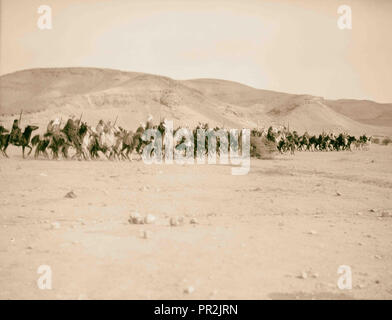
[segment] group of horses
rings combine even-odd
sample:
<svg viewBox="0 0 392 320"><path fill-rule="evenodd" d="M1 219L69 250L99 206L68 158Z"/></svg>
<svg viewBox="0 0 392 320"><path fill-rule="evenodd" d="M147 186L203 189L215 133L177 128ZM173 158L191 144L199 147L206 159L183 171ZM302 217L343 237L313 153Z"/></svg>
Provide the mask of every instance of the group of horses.
<svg viewBox="0 0 392 320"><path fill-rule="evenodd" d="M276 143L276 148L281 153L289 152L293 155L295 151L351 151L354 149L361 149L369 145L372 141L372 137L364 134L357 138L345 132L340 134L322 132L320 135L311 135L307 132L301 135L300 135L295 131L290 131L284 127L280 129L269 127L268 129L262 130L252 130L252 136L257 137L266 137L267 140Z"/></svg>
<svg viewBox="0 0 392 320"><path fill-rule="evenodd" d="M142 139L143 132L148 128L157 129L164 135L166 125L161 121L159 125L154 126L149 122L145 125L140 125L135 132L100 121L103 129L99 131L80 120L75 122L77 130L74 136L70 136L65 129L61 128L61 124L53 120L50 121L44 134L38 134L31 138L32 134L39 127L32 125L27 125L17 141L10 139L11 135L8 130L0 125L0 152L7 157L6 148L11 144L22 148L23 157L25 157L25 148L29 149L28 156L35 149L34 157L37 158L41 155L49 159L69 158L69 149L73 148L75 152L71 158L90 160L99 159L101 154L110 159L128 160L132 161L132 153L142 154L144 146L150 143ZM300 136L296 131L291 131L284 127L277 128L272 126L267 129L251 129L250 145L256 149L260 139L272 144L274 150L283 153L299 151L337 151L352 150L353 146L360 149L371 142L371 137L364 135L357 138L346 133L337 134L324 132L319 135L310 135L306 132ZM218 131L220 128L209 129L208 124L199 124L193 131L196 142L196 132L199 128Z"/></svg>

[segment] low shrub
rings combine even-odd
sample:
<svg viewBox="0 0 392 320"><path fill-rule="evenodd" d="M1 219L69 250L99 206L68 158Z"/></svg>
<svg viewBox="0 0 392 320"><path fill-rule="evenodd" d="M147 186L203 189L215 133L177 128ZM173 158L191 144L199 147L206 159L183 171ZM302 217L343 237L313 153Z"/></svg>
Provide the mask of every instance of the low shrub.
<svg viewBox="0 0 392 320"><path fill-rule="evenodd" d="M387 137L388 138L384 138L382 141L382 145L385 145L386 146L390 144L391 142L392 144L392 142L391 138Z"/></svg>
<svg viewBox="0 0 392 320"><path fill-rule="evenodd" d="M277 147L275 143L269 140L265 137L256 137L252 136L250 140L250 153L251 157L254 157L260 159L273 159L277 151Z"/></svg>

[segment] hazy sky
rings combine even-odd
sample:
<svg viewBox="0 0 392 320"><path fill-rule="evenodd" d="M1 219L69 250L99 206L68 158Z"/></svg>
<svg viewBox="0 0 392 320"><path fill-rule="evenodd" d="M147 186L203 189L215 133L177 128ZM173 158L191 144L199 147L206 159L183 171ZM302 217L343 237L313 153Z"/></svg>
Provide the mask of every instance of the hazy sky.
<svg viewBox="0 0 392 320"><path fill-rule="evenodd" d="M1 29L0 74L28 68L84 66L111 68L164 75L177 79L204 78L217 78L237 81L258 88L294 93L307 93L328 98L348 98L369 99L381 102L392 102L392 0L327 0L288 0L284 1L244 0L185 0L179 1L151 0L1 0ZM338 6L344 4L350 5L352 9L352 30L341 30L337 28ZM37 10L40 5L49 5L52 9L53 30L40 30L37 26L38 15Z"/></svg>

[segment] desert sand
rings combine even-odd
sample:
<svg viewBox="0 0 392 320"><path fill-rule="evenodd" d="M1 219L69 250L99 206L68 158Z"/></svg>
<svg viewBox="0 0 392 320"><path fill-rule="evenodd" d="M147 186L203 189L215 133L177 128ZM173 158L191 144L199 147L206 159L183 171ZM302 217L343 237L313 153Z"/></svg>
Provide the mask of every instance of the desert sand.
<svg viewBox="0 0 392 320"><path fill-rule="evenodd" d="M21 157L21 150L13 146L8 149L9 159L0 156L0 299L301 299L392 299L392 198L392 150L391 146L371 145L368 150L348 152L298 152L294 155L277 155L271 160L251 160L250 174L232 177L230 165L147 165L141 161L56 161ZM244 127L248 128L288 124L292 130L320 133L325 130L360 135L388 136L392 134L390 105L368 101L342 100L332 101L304 94L296 95L256 89L235 82L213 79L177 80L150 74L91 68L58 68L25 70L0 77L0 124L10 129L13 120L23 108L22 125L34 124L40 127L33 135L44 132L49 121L57 117L65 121L71 113L95 126L99 119L117 121L117 125L133 130L151 114L155 123L164 117L174 121L174 125L196 125L199 121L228 128ZM52 274L52 290L42 290L37 286L38 270L41 265L51 266ZM352 271L352 290L338 289L338 267L348 265ZM137 211L141 216L152 215L156 219L154 224L129 224L129 217ZM183 223L172 227L169 220L183 218ZM65 195L72 191L75 196L70 198Z"/></svg>
<svg viewBox="0 0 392 320"><path fill-rule="evenodd" d="M166 165L147 165L140 161L129 162L107 161L56 161L21 159L20 150L10 146L11 159L0 158L0 174L2 185L0 192L0 299L287 299L392 299L392 293L392 166L392 147L372 145L368 151L340 152L301 152L294 156L280 155L272 160L252 160L249 175L232 177L229 166L217 165L194 166ZM352 290L340 290L337 286L338 277L337 270L341 264L352 268ZM39 265L49 265L52 271L52 290L40 290L37 285ZM149 214L156 217L155 224L137 225L128 223L129 215L136 211L143 216ZM183 225L170 226L170 217L184 217ZM71 198L64 197L71 189L77 197ZM184 292L190 287L195 290L190 293Z"/></svg>

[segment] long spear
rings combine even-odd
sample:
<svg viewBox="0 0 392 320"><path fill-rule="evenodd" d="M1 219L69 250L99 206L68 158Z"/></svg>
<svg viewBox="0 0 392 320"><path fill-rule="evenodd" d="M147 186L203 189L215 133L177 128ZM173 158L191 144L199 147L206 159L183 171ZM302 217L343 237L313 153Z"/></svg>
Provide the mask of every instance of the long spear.
<svg viewBox="0 0 392 320"><path fill-rule="evenodd" d="M78 123L79 127L81 125L81 121L83 113L82 111L79 121L79 125Z"/></svg>
<svg viewBox="0 0 392 320"><path fill-rule="evenodd" d="M118 114L113 125L113 127L114 127L118 119Z"/></svg>
<svg viewBox="0 0 392 320"><path fill-rule="evenodd" d="M19 120L19 126L20 124L21 119L23 111L23 110L21 110Z"/></svg>

